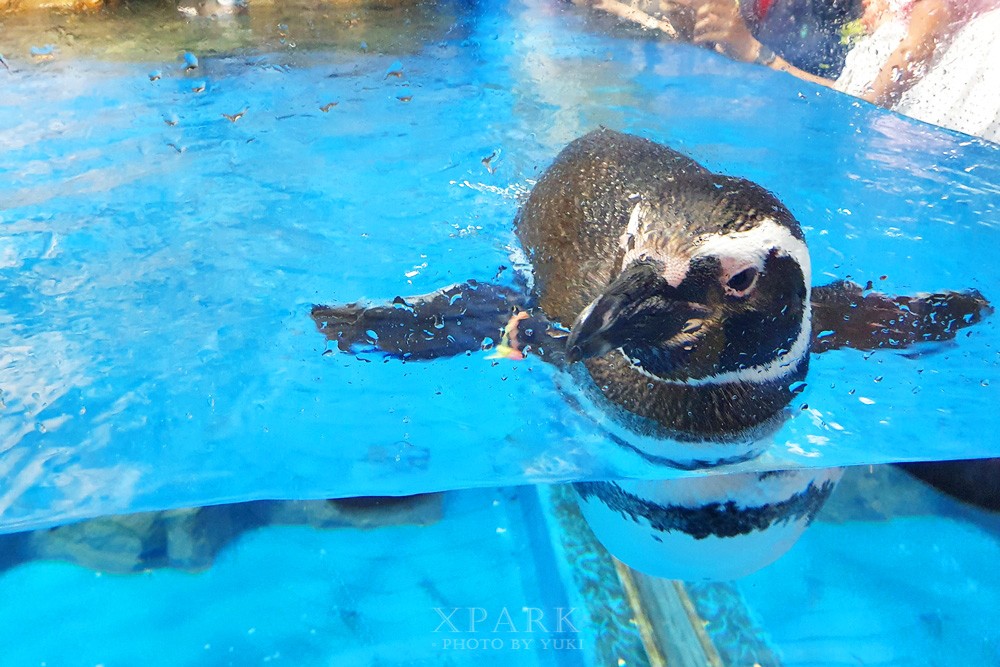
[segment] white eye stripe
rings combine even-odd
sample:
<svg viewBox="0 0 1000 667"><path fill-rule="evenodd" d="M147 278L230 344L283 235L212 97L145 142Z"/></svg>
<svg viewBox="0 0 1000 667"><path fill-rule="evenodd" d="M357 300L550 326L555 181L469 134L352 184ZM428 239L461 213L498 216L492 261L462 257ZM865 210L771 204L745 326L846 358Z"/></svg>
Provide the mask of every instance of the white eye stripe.
<svg viewBox="0 0 1000 667"><path fill-rule="evenodd" d="M632 210L626 230L622 234L619 239L619 247L627 253L633 253L638 242L640 219L641 203L637 203Z"/></svg>
<svg viewBox="0 0 1000 667"><path fill-rule="evenodd" d="M641 203L637 203L632 210L626 232L629 236L637 236L639 231L640 219Z"/></svg>
<svg viewBox="0 0 1000 667"><path fill-rule="evenodd" d="M751 266L759 271L763 270L765 261L772 250L776 250L781 254L792 257L800 266L807 286L811 285L811 266L808 249L804 241L792 235L788 228L771 219L765 219L749 231L724 234L711 234L700 237L696 243L693 258L709 256L725 258L723 268L725 269L725 262L730 262L733 268L740 266L747 268ZM732 276L739 272L734 270Z"/></svg>
<svg viewBox="0 0 1000 667"><path fill-rule="evenodd" d="M769 218L763 220L750 230L725 234L713 233L702 235L684 250L676 249L672 252L658 247L646 246L641 229L641 202L633 207L627 228L619 240L619 246L625 253L622 264L622 270L639 260L656 259L664 264L664 276L670 285L676 287L684 280L694 259L711 256L719 258L723 271L723 284L742 270L751 267L762 273L768 256L776 250L778 254L791 257L800 265L807 286L811 284L811 266L808 249L804 241L795 237L787 227Z"/></svg>

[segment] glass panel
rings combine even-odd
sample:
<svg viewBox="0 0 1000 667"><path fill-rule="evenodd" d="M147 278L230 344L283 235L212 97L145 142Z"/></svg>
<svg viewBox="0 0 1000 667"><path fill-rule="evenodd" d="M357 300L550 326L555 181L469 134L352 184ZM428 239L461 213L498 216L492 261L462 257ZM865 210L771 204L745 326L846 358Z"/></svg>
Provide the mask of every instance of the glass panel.
<svg viewBox="0 0 1000 667"><path fill-rule="evenodd" d="M203 0L157 2L0 0L0 585L0 662L15 664L417 663L734 665L1000 662L1000 639L987 621L999 589L995 568L1000 448L995 432L1000 341L994 315L1000 197L1000 4L984 1L643 0L466 2ZM903 471L986 510L968 509L906 476Z"/></svg>

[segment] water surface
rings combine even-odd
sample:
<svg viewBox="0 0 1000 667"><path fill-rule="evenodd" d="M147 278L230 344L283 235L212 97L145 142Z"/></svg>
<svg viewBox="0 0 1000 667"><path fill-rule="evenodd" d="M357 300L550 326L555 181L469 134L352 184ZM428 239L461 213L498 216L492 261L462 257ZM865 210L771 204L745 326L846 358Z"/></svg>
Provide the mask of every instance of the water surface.
<svg viewBox="0 0 1000 667"><path fill-rule="evenodd" d="M525 193L564 144L600 124L665 142L718 171L750 178L775 191L806 228L816 284L847 276L890 293L975 288L996 301L1000 156L996 146L918 123L766 69L737 64L700 49L610 33L572 6L512 2L478 7L410 8L388 11L264 9L233 21L185 21L169 15L6 19L4 55L12 70L0 70L0 387L0 532L105 514L258 498L313 498L382 494L605 477L661 477L674 475L617 449L590 418L568 410L545 363L492 361L485 353L422 364L331 354L309 317L310 305L419 294L462 280L511 280L512 220ZM995 433L1000 338L992 318L947 344L909 355L837 351L814 358L805 391L767 454L742 468L817 466L1000 455ZM50 44L53 57L32 57L30 47ZM199 67L186 70L185 51L196 55Z"/></svg>

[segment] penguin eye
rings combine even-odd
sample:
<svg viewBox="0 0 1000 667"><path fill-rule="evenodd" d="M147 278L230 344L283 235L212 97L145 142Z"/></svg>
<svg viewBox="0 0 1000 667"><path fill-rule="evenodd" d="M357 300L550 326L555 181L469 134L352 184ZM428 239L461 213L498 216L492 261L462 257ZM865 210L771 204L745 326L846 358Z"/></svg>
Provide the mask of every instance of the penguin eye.
<svg viewBox="0 0 1000 667"><path fill-rule="evenodd" d="M752 289L755 285L758 275L757 269L753 267L749 267L733 275L726 283L727 291L733 293L737 296L743 296Z"/></svg>

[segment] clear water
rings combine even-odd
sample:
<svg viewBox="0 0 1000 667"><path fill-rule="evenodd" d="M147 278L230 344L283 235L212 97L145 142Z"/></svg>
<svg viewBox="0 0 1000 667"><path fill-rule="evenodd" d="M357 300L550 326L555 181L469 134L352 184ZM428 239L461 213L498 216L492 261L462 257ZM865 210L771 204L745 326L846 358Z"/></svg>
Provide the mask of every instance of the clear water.
<svg viewBox="0 0 1000 667"><path fill-rule="evenodd" d="M549 368L536 360L495 363L482 354L423 364L385 363L329 353L308 315L310 305L424 293L464 279L491 280L508 259L518 201L565 142L601 124L663 141L718 171L749 177L774 191L804 223L818 283L847 275L891 293L976 288L996 301L1000 156L997 147L917 123L770 71L732 63L699 49L606 32L571 5L515 3L364 13L335 10L296 18L294 7L231 22L176 20L154 41L156 31L82 46L96 22L66 18L61 28L7 20L0 102L0 387L0 532L43 526L88 516L258 498L311 498L404 493L601 477L661 477L670 474L620 452L594 424L566 409ZM819 466L1000 455L994 406L1000 379L1000 338L991 318L953 344L923 350L919 357L837 351L814 359L808 384L768 454L743 468ZM30 45L55 44L52 60L30 56ZM187 72L181 54L190 49L198 55L199 68Z"/></svg>
<svg viewBox="0 0 1000 667"><path fill-rule="evenodd" d="M243 535L221 551L211 568L198 572L158 569L115 575L66 562L34 560L0 572L0 665L248 665L252 664L449 665L657 665L644 651L635 620L639 614L622 597L615 570L603 550L559 516L558 494L522 488L454 491L444 496L441 520L430 524L324 530L301 526L273 526ZM994 621L1000 594L1000 573L993 565L1000 554L999 518L951 502L889 467L851 469L818 519L789 554L770 567L736 583L686 584L686 589L723 666L806 667L994 665L1000 662L1000 634ZM555 609L574 609L569 617L575 631L525 633L524 608L538 609L551 631ZM447 639L489 639L488 649L446 644ZM518 632L492 626L506 608ZM490 619L469 632L470 607ZM542 648L541 639L575 641L572 646ZM458 634L443 624L435 608L452 615ZM9 535L0 537L0 555L11 546Z"/></svg>
<svg viewBox="0 0 1000 667"><path fill-rule="evenodd" d="M303 526L273 527L246 535L221 554L210 570L197 574L166 569L126 575L107 574L63 562L32 562L0 574L0 593L18 603L0 605L0 665L244 665L272 663L290 665L412 665L470 664L589 665L599 625L587 617L583 606L573 605L536 532L523 491L486 489L449 494L445 500L446 521L425 526L400 526L376 530L346 529L319 531ZM473 649L453 643L458 639L503 642L503 649ZM577 648L541 648L541 639L574 641ZM527 634L524 607L536 609L534 633ZM530 649L516 649L513 642L533 637L537 640ZM558 611L574 608L557 634ZM493 632L505 609L511 621ZM470 627L470 608L482 620Z"/></svg>
<svg viewBox="0 0 1000 667"><path fill-rule="evenodd" d="M892 467L852 468L818 518L794 549L772 566L732 584L691 585L691 591L726 664L771 667L826 667L856 665L992 665L1000 662L1000 639L994 622L1000 588L1000 575L992 565L1000 552L1000 523L997 516L963 505L931 491Z"/></svg>

